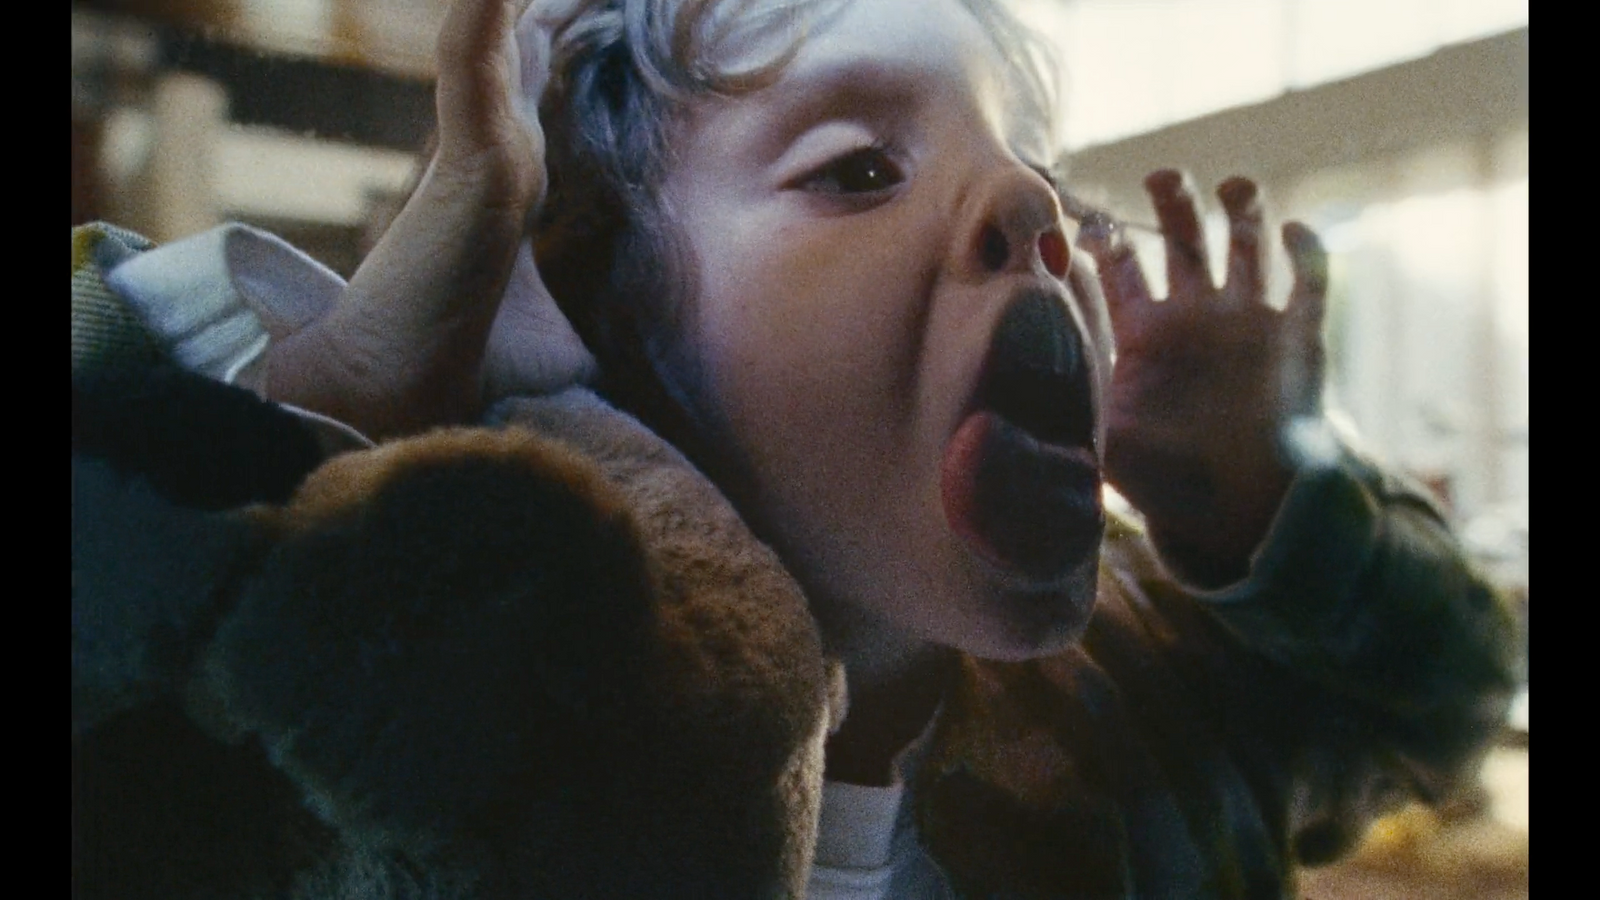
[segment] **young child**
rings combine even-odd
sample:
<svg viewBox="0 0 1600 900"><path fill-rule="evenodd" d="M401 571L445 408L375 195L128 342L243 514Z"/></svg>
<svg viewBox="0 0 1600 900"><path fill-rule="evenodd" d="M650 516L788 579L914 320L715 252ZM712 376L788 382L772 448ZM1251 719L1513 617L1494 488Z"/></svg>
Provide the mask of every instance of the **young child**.
<svg viewBox="0 0 1600 900"><path fill-rule="evenodd" d="M1496 727L1516 677L1508 617L1423 499L1339 445L1321 419L1323 251L1303 226L1283 227L1295 281L1281 311L1268 303L1263 274L1270 241L1254 184L1234 178L1217 190L1231 223L1228 262L1219 287L1208 267L1195 197L1178 173L1158 172L1147 181L1166 240L1169 299L1154 301L1115 222L1090 214L1068 247L1050 75L1038 44L997 0L748 2L538 0L518 21L513 3L455 0L439 43L439 149L412 200L332 309L303 328L262 321L271 345L235 368L267 397L328 415L379 439L480 417L485 401L542 391L582 377L692 458L803 588L828 652L845 664L849 711L826 745L826 780L810 897L969 896L1292 897L1295 863L1325 861L1350 846L1373 816L1412 795L1432 800L1464 774ZM1160 559L1101 499L1106 483L1131 500Z"/></svg>

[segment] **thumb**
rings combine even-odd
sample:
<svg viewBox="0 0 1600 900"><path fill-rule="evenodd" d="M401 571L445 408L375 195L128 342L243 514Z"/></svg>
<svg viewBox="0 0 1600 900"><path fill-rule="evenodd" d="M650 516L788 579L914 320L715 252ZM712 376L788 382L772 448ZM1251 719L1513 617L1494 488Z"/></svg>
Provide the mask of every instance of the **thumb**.
<svg viewBox="0 0 1600 900"><path fill-rule="evenodd" d="M491 330L484 365L484 399L490 403L509 396L550 394L570 385L590 382L597 372L597 364L544 285L534 261L530 240L524 240L519 248L505 296Z"/></svg>

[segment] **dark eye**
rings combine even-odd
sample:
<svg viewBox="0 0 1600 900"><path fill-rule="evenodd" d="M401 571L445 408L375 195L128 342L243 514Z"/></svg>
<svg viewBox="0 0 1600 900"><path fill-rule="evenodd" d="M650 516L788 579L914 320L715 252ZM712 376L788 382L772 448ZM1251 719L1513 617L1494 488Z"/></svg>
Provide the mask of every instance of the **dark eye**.
<svg viewBox="0 0 1600 900"><path fill-rule="evenodd" d="M873 193L885 190L901 183L904 179L904 173L883 148L869 147L854 151L829 163L804 179L804 187L822 193L848 195Z"/></svg>

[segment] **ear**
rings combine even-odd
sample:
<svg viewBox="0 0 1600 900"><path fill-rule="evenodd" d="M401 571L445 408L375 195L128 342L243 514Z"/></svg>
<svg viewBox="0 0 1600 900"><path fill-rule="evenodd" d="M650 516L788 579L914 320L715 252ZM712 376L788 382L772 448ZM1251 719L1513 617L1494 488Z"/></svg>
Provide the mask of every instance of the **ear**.
<svg viewBox="0 0 1600 900"><path fill-rule="evenodd" d="M550 395L573 385L591 383L598 372L598 365L557 305L545 285L534 261L530 239L524 239L516 258L508 286L489 337L484 364L484 398L487 405L510 396Z"/></svg>

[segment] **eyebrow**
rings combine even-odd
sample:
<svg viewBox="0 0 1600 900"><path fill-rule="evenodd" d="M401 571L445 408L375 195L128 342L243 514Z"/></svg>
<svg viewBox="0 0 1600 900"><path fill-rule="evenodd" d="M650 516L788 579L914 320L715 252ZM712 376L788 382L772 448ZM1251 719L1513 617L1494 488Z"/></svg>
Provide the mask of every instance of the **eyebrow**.
<svg viewBox="0 0 1600 900"><path fill-rule="evenodd" d="M845 63L822 67L815 71L796 73L769 88L772 104L762 117L778 124L768 130L767 143L777 146L785 145L809 127L829 118L903 116L925 100L925 79L919 78L916 67L897 65L878 60L855 60Z"/></svg>

